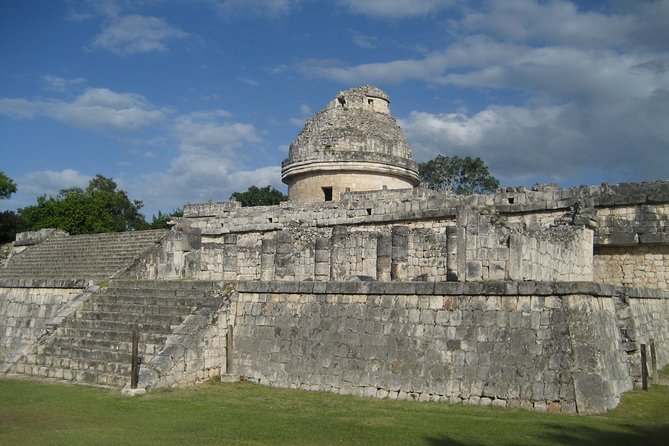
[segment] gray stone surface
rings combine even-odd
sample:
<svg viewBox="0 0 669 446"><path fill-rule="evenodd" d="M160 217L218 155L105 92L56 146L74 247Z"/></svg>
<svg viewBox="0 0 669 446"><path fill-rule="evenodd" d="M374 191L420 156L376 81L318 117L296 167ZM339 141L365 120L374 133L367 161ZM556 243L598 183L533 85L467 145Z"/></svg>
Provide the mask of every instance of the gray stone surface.
<svg viewBox="0 0 669 446"><path fill-rule="evenodd" d="M616 406L622 392L631 389L633 379L622 345L617 313L611 296L598 284L584 282L527 286L521 294L508 287L482 283L443 283L431 293L417 294L417 283L342 283L330 282L321 297L317 294L282 294L294 288L280 282L271 295L249 292L254 286L239 283L239 298L235 306L236 333L235 356L240 374L260 384L389 398L455 402L583 413L599 413ZM669 295L661 299L651 298L661 315L669 311ZM657 325L647 334L660 338L667 328ZM638 305L648 306L648 299L633 298Z"/></svg>

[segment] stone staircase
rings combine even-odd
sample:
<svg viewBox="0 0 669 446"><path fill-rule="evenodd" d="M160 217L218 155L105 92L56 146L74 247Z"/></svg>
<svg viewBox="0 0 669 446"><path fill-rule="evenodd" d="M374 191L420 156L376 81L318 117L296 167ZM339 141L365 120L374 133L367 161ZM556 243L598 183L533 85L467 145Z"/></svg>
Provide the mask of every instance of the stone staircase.
<svg viewBox="0 0 669 446"><path fill-rule="evenodd" d="M147 364L155 353L159 352L168 336L178 327L203 299L215 293L218 288L216 282L188 281L111 280L110 286L96 293L50 334L42 337L32 351L19 360L7 371L11 374L27 375L98 386L121 388L130 382L132 335L133 324L138 324L140 334L139 351L143 363Z"/></svg>
<svg viewBox="0 0 669 446"><path fill-rule="evenodd" d="M83 279L90 280L108 278L131 265L138 258L149 249L155 246L169 232L165 230L149 230L118 233L78 235L74 236L64 235L53 235L40 243L29 247L25 250L13 256L4 268L0 268L0 279Z"/></svg>

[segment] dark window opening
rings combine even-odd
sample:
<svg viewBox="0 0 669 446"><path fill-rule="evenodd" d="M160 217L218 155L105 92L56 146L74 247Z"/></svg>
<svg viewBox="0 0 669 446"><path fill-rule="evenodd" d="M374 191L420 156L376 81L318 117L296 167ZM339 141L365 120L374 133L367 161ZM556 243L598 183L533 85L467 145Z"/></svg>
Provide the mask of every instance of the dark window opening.
<svg viewBox="0 0 669 446"><path fill-rule="evenodd" d="M374 99L368 99L368 105L372 106L374 101L372 100Z"/></svg>
<svg viewBox="0 0 669 446"><path fill-rule="evenodd" d="M508 199L508 203L510 204L514 204L514 199L513 197L509 197Z"/></svg>
<svg viewBox="0 0 669 446"><path fill-rule="evenodd" d="M269 223L273 223L273 218L271 217L269 217L268 220Z"/></svg>
<svg viewBox="0 0 669 446"><path fill-rule="evenodd" d="M366 211L367 211L367 215L370 216L372 215L372 210L371 208L367 208Z"/></svg>
<svg viewBox="0 0 669 446"><path fill-rule="evenodd" d="M324 187L322 188L324 195L324 201L332 201L333 196L333 192L332 187Z"/></svg>

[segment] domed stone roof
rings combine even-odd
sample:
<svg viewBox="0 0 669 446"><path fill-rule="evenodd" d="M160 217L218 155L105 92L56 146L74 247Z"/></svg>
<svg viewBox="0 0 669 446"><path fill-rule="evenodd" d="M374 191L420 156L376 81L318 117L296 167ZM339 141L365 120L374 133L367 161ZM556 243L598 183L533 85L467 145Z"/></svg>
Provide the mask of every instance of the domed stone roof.
<svg viewBox="0 0 669 446"><path fill-rule="evenodd" d="M418 184L417 165L411 158L411 150L401 129L394 118L390 115L389 96L383 91L375 87L366 85L341 92L321 111L307 121L303 129L290 147L288 158L282 164L282 180L289 185L289 196L294 199L291 195L292 184L307 174L313 178L314 173L355 172L370 175L380 175L385 178L392 177L396 180L384 185L390 188L399 187L411 187ZM348 188L352 190L361 190L364 182L357 179ZM379 189L383 178L368 182L366 186ZM340 178L339 187L345 186Z"/></svg>

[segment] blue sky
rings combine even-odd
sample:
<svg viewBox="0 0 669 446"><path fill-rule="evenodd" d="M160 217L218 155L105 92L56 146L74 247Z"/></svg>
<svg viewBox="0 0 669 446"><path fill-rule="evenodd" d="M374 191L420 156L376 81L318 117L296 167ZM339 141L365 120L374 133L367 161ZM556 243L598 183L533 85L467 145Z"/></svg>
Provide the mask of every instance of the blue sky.
<svg viewBox="0 0 669 446"><path fill-rule="evenodd" d="M85 184L97 173L113 178L134 199L143 200L146 217L193 202L227 200L232 192L269 184L286 191L280 180L280 164L306 119L324 107L339 91L363 84L377 85L391 95L391 111L404 129L417 161L425 161L439 154L480 156L505 186L555 182L563 186L669 179L669 1L605 1L319 0L104 0L96 1L36 0L0 0L0 169L16 181L19 191L9 200L0 201L2 209L14 209L35 203L35 196Z"/></svg>

